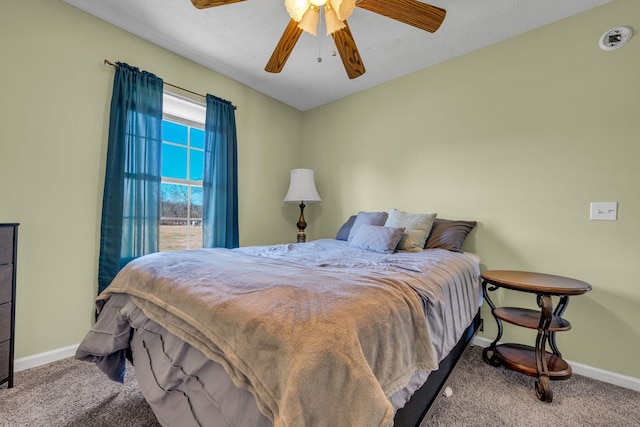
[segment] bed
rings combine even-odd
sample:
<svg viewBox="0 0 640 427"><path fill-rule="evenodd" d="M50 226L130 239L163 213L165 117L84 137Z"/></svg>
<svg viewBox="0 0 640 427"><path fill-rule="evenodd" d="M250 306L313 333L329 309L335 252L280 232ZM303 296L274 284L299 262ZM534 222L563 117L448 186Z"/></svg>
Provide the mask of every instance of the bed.
<svg viewBox="0 0 640 427"><path fill-rule="evenodd" d="M162 426L418 426L479 325L480 288L478 256L460 251L463 240L476 223L461 221L436 220L432 213L426 234L414 242L415 222L393 223L399 214L406 220L409 214L393 210L385 215L362 212L350 218L334 239L321 239L307 243L225 249L209 249L156 253L129 262L97 300L100 316L77 350L76 358L94 363L113 381L123 381L126 357L133 360L140 388ZM447 247L455 234L455 245Z"/></svg>

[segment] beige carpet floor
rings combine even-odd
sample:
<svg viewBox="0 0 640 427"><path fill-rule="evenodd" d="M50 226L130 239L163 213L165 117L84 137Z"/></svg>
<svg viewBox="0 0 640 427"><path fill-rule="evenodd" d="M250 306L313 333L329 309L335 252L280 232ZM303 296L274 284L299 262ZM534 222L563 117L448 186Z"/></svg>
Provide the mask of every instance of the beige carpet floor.
<svg viewBox="0 0 640 427"><path fill-rule="evenodd" d="M554 398L552 403L542 403L535 397L534 379L500 368L491 367L482 361L480 348L472 346L468 348L452 376L449 385L453 391L453 396L440 398L425 425L434 426L581 426L604 426L627 427L640 426L640 393L576 375L568 380L552 382ZM89 427L97 426L138 427L155 427L159 425L139 390L130 365L124 385L109 381L94 365L69 358L44 366L16 373L14 389L0 388L0 425L4 427L40 426Z"/></svg>

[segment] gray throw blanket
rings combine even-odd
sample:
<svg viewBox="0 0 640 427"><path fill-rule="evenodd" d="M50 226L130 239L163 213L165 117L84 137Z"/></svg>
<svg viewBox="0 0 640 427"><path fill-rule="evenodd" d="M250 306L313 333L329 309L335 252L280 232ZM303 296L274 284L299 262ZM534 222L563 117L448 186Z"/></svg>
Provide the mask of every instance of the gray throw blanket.
<svg viewBox="0 0 640 427"><path fill-rule="evenodd" d="M387 397L405 386L409 378L418 370L435 370L437 363L421 299L414 289L420 287L418 273L399 269L365 269L302 265L225 249L207 249L152 254L132 261L119 274L98 300L99 307L115 293L129 294L145 315L225 367L235 384L252 392L261 411L273 420L275 427L304 426L393 426L394 410Z"/></svg>

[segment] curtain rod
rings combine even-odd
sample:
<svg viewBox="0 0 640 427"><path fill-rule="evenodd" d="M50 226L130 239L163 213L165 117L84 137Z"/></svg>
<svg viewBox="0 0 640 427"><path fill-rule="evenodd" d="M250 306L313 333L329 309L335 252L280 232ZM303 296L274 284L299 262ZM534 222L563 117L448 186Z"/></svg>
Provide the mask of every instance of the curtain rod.
<svg viewBox="0 0 640 427"><path fill-rule="evenodd" d="M181 87L167 82L164 82L164 84L172 87L192 94L204 98L207 96ZM104 66L108 65L113 67L117 67L118 65L106 59L104 61ZM233 106L234 110L237 110L237 106L230 104Z"/></svg>

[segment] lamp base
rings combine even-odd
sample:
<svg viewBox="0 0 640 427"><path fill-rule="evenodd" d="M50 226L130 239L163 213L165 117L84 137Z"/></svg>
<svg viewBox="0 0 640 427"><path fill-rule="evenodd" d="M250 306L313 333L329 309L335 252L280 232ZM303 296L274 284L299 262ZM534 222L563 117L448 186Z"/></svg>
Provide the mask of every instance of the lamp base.
<svg viewBox="0 0 640 427"><path fill-rule="evenodd" d="M306 242L306 236L305 231L304 231L307 225L307 224L304 218L303 212L305 207L304 202L301 202L299 206L300 208L300 215L299 219L297 223L298 231L299 229L297 236L297 243L301 243Z"/></svg>

